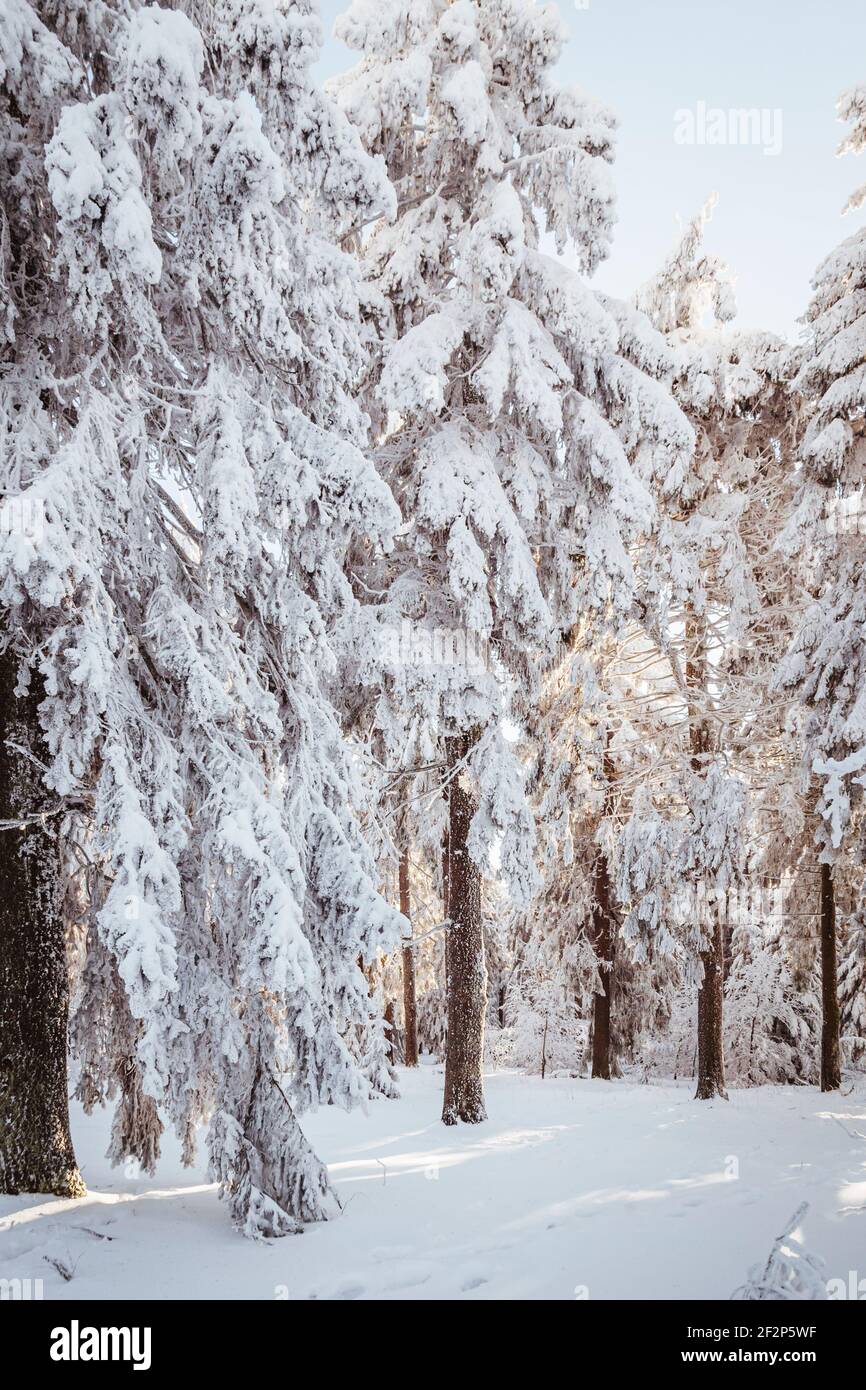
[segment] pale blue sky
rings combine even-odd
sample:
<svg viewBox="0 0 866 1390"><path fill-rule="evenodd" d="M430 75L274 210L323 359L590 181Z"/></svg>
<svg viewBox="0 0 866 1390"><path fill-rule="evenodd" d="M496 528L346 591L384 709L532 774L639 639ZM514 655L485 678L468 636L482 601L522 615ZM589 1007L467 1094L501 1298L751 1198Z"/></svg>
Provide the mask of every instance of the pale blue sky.
<svg viewBox="0 0 866 1390"><path fill-rule="evenodd" d="M559 0L558 7L571 35L558 69L562 82L574 82L612 107L621 118L615 176L620 213L612 255L594 277L600 288L625 296L651 275L677 238L676 214L688 220L712 190L721 195L705 243L728 260L736 274L740 328L763 327L792 336L808 300L810 278L819 260L840 240L863 223L863 210L843 219L839 213L849 193L866 179L866 157L837 159L834 152L844 129L834 116L838 92L866 78L866 0L725 0L590 0L587 9ZM700 101L708 108L762 108L781 111L782 153L767 157L759 145L679 145L674 138L676 110L696 110ZM324 78L353 64L356 56L330 37L334 19L348 5L342 0L320 0L327 41L317 71Z"/></svg>

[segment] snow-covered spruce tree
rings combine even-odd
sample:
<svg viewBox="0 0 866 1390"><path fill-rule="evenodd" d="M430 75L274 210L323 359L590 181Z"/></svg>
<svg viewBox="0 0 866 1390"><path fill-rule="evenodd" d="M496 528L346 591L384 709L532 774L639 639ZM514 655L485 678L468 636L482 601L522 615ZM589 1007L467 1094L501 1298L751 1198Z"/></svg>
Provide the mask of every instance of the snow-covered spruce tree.
<svg viewBox="0 0 866 1390"><path fill-rule="evenodd" d="M746 772L751 784L750 821L745 834L749 844L743 891L734 898L727 928L729 947L726 951L725 1011L729 1072L735 1084L757 1085L765 1082L812 1083L818 1080L821 1029L820 974L816 958L819 935L819 883L814 854L814 821L798 780L798 729L803 717L796 705L785 707L784 738L761 741L767 771L761 780L755 767Z"/></svg>
<svg viewBox="0 0 866 1390"><path fill-rule="evenodd" d="M389 674L400 661L401 632L384 633L375 621L369 622L359 642L356 633L353 648L367 653L361 663L355 662L355 681L347 698L356 749L360 752L368 786L370 838L375 845L380 878L389 888L390 899L398 904L404 921L405 943L417 934L427 940L427 932L443 921L439 897L443 824L437 780L437 744L421 722L408 727L395 718L387 690ZM427 945L402 945L399 960L386 964L382 984L390 1005L400 996L402 1058L405 1066L418 1064L418 976L427 977L431 950L435 952L440 942ZM381 552L371 556L369 547L354 548L350 569L370 605L369 587L362 578L374 579L380 570Z"/></svg>
<svg viewBox="0 0 866 1390"><path fill-rule="evenodd" d="M804 731L804 767L816 780L819 858L821 878L821 938L823 1025L821 1089L838 1089L841 1075L834 866L851 843L852 812L862 798L866 760L866 593L863 577L866 547L863 505L866 476L866 227L861 227L838 246L816 271L808 312L804 361L796 383L804 399L805 427L799 451L801 486L797 503L779 543L786 556L800 556L803 578L815 598L778 671L778 686L801 700L810 712ZM851 127L837 152L861 153L866 146L866 86L860 85L841 96L836 111ZM859 209L866 198L866 187L851 196L844 211Z"/></svg>
<svg viewBox="0 0 866 1390"><path fill-rule="evenodd" d="M512 983L508 1005L510 1044L509 1062L527 1072L544 1078L550 1073L564 1072L573 1076L580 1074L584 1068L589 1036L589 1025L579 1013L569 975L555 959L546 959L544 948L548 943L533 933Z"/></svg>
<svg viewBox="0 0 866 1390"><path fill-rule="evenodd" d="M866 1053L866 921L864 917L866 905L863 898L861 874L857 899L848 918L845 949L841 956L838 981L840 1006L843 1058L849 1065L862 1067Z"/></svg>
<svg viewBox="0 0 866 1390"><path fill-rule="evenodd" d="M683 742L676 771L683 805L691 824L682 843L687 881L695 895L691 944L699 960L697 1097L708 1098L725 1092L723 1042L724 933L720 915L728 885L741 876L744 865L727 864L722 881L717 877L715 836L728 821L727 810L717 824L707 806L738 806L744 786L761 779L768 739L779 738L781 719L766 697L785 609L784 567L772 555L773 528L789 487L787 467L792 434L789 383L793 355L783 342L768 335L744 335L724 330L734 314L732 283L724 263L703 251L702 238L712 201L690 225L661 271L640 293L637 301L664 334L676 357L673 394L695 429L696 445L689 469L658 480L659 530L643 555L640 570L646 605L646 625L670 665L669 693L682 703ZM699 831L710 836L702 846L693 839Z"/></svg>
<svg viewBox="0 0 866 1390"><path fill-rule="evenodd" d="M731 774L721 760L709 764L695 760L695 769L686 780L687 825L680 846L679 866L691 908L686 939L689 960L699 959L701 968L698 995L697 1025L698 1065L696 1099L726 1097L723 1024L725 907L729 893L740 885L743 864L742 831L746 801L746 784Z"/></svg>
<svg viewBox="0 0 866 1390"><path fill-rule="evenodd" d="M866 1058L866 877L863 872L866 859L866 803L862 797L852 815L845 853L838 856L833 867L833 893L838 909L839 933L838 956L838 988L842 1065L862 1069Z"/></svg>
<svg viewBox="0 0 866 1390"><path fill-rule="evenodd" d="M349 1030L377 1031L362 967L395 940L399 918L380 900L352 807L358 788L333 707L341 654L330 638L355 604L341 567L349 535L387 533L398 518L387 491L359 449L365 424L350 391L361 360L358 275L331 240L333 229L387 203L390 189L335 107L313 89L307 71L319 43L315 8L308 3L159 6L39 6L12 0L3 14L2 275L5 343L0 485L6 498L41 514L35 533L7 527L0 541L6 694L12 661L22 691L14 719L39 718L28 745L47 747L40 804L23 807L18 784L13 814L57 809L68 852L91 865L90 941L75 1029L85 1103L121 1092L111 1154L154 1160L160 1112L178 1129L191 1159L197 1125L208 1118L211 1165L237 1224L252 1235L280 1235L331 1209L327 1176L299 1130L297 1113L323 1099L352 1105L368 1091ZM20 919L3 918L3 931L23 930L38 912L45 928L45 981L55 979L57 940L47 888L34 878ZM4 1090L4 1145L28 1102L19 1069ZM46 1134L28 1130L23 1180L39 1187Z"/></svg>
<svg viewBox="0 0 866 1390"><path fill-rule="evenodd" d="M619 778L633 769L628 683L614 667L623 647L611 640L599 640L592 614L572 635L569 653L546 674L534 727L537 745L531 788L536 797L543 865L543 886L530 917L534 962L545 961L548 974L558 973L575 1015L592 1017L592 1076L608 1079L619 1071L613 1038L617 1026L613 1011L618 962L619 916L614 884L617 828L624 800Z"/></svg>
<svg viewBox="0 0 866 1390"><path fill-rule="evenodd" d="M733 925L731 948L732 959L725 985L725 1016L728 1036L727 1072L731 1080L740 1085L771 1083L802 1084L815 1078L816 1043L819 1035L817 999L812 991L798 987L790 951L780 922L755 920L751 912Z"/></svg>
<svg viewBox="0 0 866 1390"><path fill-rule="evenodd" d="M42 671L25 667L20 657L35 645L34 616L26 600L16 615L0 609L0 865L3 887L0 909L0 1191L45 1191L67 1196L83 1193L69 1132L66 1062L68 995L59 828L63 807L44 785L43 770L50 753L38 713L45 694ZM25 301L43 314L46 267L39 213L44 194L43 145L57 111L81 88L83 73L75 58L58 43L23 0L10 0L0 19L0 361L4 373L0 409L0 583L5 589L11 550L24 551L41 535L43 521L39 499L21 497L10 442L13 430L20 429L22 459L38 470L51 449L51 427L39 404L38 386L28 383L30 353L24 323ZM41 416L41 428L33 428L25 418L28 399Z"/></svg>
<svg viewBox="0 0 866 1390"><path fill-rule="evenodd" d="M388 715L400 724L422 720L438 739L447 797L448 1047L444 1120L479 1120L485 1114L480 1080L486 979L480 918L480 883L494 838L501 841L501 869L518 902L535 889L531 822L516 756L501 732L504 715L523 727L531 713L540 664L589 604L631 603L626 536L650 520L651 504L632 467L632 455L653 449L667 426L663 391L628 359L629 327L590 290L583 278L607 251L614 214L610 177L614 119L580 92L557 88L551 74L563 36L554 10L525 0L357 0L338 24L339 37L363 54L360 65L334 86L370 151L384 156L399 199L396 223L379 222L364 239L364 256L377 311L386 324L386 345L373 381L382 443L377 457L403 511L405 530L388 569L372 587L385 594L382 620L457 636L487 653L487 663L433 662L420 674L395 671L387 683ZM574 253L575 269L540 252L541 228Z"/></svg>

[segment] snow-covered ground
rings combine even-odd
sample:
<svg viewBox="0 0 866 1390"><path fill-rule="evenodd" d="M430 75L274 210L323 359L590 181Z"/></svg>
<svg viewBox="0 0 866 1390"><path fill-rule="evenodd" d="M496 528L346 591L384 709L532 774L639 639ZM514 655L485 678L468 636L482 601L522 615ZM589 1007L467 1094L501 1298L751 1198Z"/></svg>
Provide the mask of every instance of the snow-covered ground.
<svg viewBox="0 0 866 1390"><path fill-rule="evenodd" d="M866 1089L828 1098L810 1088L769 1087L732 1092L730 1102L694 1103L690 1086L531 1078L501 1072L487 1077L488 1123L448 1130L438 1121L442 1068L428 1066L402 1075L403 1099L372 1104L368 1115L322 1110L304 1126L330 1168L344 1207L340 1218L269 1246L249 1243L233 1232L203 1169L184 1171L170 1139L156 1179L127 1177L104 1160L109 1124L104 1114L87 1120L75 1107L72 1132L91 1195L76 1203L37 1198L0 1198L0 1278L43 1278L45 1298L420 1299L727 1298L754 1262L766 1258L773 1238L804 1199L811 1206L802 1228L806 1249L825 1258L827 1278L866 1274ZM73 1274L66 1282L51 1260Z"/></svg>

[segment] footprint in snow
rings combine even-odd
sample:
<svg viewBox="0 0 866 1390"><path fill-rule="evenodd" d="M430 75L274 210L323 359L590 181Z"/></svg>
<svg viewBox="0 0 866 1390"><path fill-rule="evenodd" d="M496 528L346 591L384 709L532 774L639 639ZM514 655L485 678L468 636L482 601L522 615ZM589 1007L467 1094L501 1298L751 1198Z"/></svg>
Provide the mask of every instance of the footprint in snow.
<svg viewBox="0 0 866 1390"><path fill-rule="evenodd" d="M330 1292L324 1294L316 1290L312 1291L308 1296L309 1301L330 1300L352 1301L358 1299L364 1295L366 1291L364 1284L351 1281L345 1281L337 1286Z"/></svg>
<svg viewBox="0 0 866 1390"><path fill-rule="evenodd" d="M469 1292L484 1285L490 1281L484 1276L475 1276L467 1279L461 1285L461 1292Z"/></svg>
<svg viewBox="0 0 866 1390"><path fill-rule="evenodd" d="M391 1246L382 1246L371 1249L370 1258L373 1263L382 1263L405 1258L412 1255L413 1247L406 1245L395 1245Z"/></svg>
<svg viewBox="0 0 866 1390"><path fill-rule="evenodd" d="M418 1266L414 1268L409 1267L384 1285L384 1291L389 1292L421 1286L429 1282L433 1272L429 1267Z"/></svg>

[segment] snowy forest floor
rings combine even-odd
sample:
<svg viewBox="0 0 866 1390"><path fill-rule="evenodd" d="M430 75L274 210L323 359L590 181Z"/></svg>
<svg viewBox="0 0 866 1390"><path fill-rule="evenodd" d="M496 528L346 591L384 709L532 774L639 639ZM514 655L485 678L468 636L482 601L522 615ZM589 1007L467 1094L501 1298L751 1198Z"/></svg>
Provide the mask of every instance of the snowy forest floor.
<svg viewBox="0 0 866 1390"><path fill-rule="evenodd" d="M449 1130L440 1123L442 1068L430 1065L400 1075L403 1098L371 1104L368 1115L325 1109L305 1120L304 1128L329 1167L344 1209L337 1219L270 1245L248 1243L232 1231L203 1166L185 1171L170 1137L156 1177L128 1177L107 1163L108 1115L85 1116L73 1105L73 1135L90 1196L79 1203L35 1197L0 1197L0 1278L42 1278L47 1298L376 1299L591 1299L728 1298L753 1264L766 1258L774 1238L802 1200L811 1205L802 1228L806 1249L825 1258L827 1278L866 1277L866 1129L866 1090L862 1083L830 1098L811 1088L769 1087L731 1092L730 1101L694 1102L690 1085L529 1078L505 1072L487 1076L488 1122Z"/></svg>

